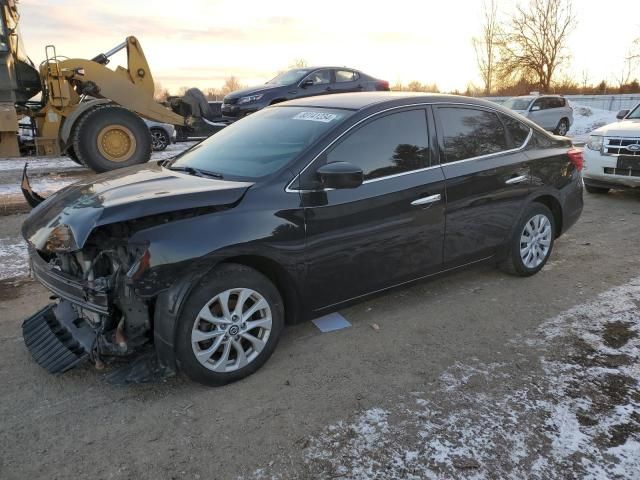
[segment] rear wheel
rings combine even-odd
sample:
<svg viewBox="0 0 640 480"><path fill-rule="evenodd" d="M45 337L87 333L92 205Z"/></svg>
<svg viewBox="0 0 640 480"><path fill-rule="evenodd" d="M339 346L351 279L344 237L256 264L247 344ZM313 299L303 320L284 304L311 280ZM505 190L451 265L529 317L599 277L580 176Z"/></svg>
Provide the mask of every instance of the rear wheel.
<svg viewBox="0 0 640 480"><path fill-rule="evenodd" d="M593 194L606 194L608 193L610 189L605 187L598 187L592 186L585 184L585 188L588 193Z"/></svg>
<svg viewBox="0 0 640 480"><path fill-rule="evenodd" d="M564 136L568 133L569 129L569 124L567 120L565 119L561 119L556 128L554 132L557 135Z"/></svg>
<svg viewBox="0 0 640 480"><path fill-rule="evenodd" d="M79 120L73 131L72 147L79 161L98 173L143 163L149 160L151 152L151 137L148 129L143 120L134 113L120 106L111 104L98 106L84 114Z"/></svg>
<svg viewBox="0 0 640 480"><path fill-rule="evenodd" d="M274 351L284 325L284 311L281 298L277 289L264 275L246 266L235 264L223 264L217 268L192 291L180 316L176 340L176 356L179 369L193 380L206 385L218 386L239 380L257 371L268 359Z"/></svg>
<svg viewBox="0 0 640 480"><path fill-rule="evenodd" d="M152 141L152 147L153 151L161 151L165 150L170 143L170 137L164 129L160 128L152 128L150 129Z"/></svg>
<svg viewBox="0 0 640 480"><path fill-rule="evenodd" d="M553 214L545 205L538 203L533 203L526 208L519 221L508 246L507 257L501 266L506 272L520 276L531 276L543 268L551 254L556 234L556 229Z"/></svg>

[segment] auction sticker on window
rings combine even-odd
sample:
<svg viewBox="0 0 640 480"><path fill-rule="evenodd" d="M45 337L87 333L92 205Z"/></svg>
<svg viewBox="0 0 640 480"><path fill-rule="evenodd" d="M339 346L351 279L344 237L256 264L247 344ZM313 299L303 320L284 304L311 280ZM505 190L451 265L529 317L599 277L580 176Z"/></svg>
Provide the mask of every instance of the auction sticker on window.
<svg viewBox="0 0 640 480"><path fill-rule="evenodd" d="M338 118L337 114L318 112L301 112L296 115L292 118L295 120L315 121L317 122L328 123Z"/></svg>

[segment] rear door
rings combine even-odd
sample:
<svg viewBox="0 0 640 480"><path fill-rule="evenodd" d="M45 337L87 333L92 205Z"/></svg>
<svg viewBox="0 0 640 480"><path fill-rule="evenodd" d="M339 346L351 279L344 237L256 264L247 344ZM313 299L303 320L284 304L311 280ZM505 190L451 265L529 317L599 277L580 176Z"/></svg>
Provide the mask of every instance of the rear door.
<svg viewBox="0 0 640 480"><path fill-rule="evenodd" d="M335 83L333 86L334 91L337 93L356 92L364 90L359 73L348 69L336 69L334 73L335 75Z"/></svg>
<svg viewBox="0 0 640 480"><path fill-rule="evenodd" d="M444 178L440 166L431 164L434 137L429 140L426 109L416 107L390 113L379 114L350 131L305 170L300 183L307 227L308 296L314 310L328 306L441 270L444 233ZM361 167L365 175L365 182L356 189L317 189L315 170L324 163L346 161Z"/></svg>
<svg viewBox="0 0 640 480"><path fill-rule="evenodd" d="M447 105L436 107L440 159L446 182L446 194L447 198L444 261L446 267L457 266L492 256L507 239L511 228L530 190L531 180L529 161L522 151L531 134L531 129L508 115L483 107Z"/></svg>

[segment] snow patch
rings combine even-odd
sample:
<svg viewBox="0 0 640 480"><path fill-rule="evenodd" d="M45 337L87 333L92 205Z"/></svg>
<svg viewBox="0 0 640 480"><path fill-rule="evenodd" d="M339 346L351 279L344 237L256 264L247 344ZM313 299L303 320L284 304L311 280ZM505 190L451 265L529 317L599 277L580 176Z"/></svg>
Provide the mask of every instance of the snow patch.
<svg viewBox="0 0 640 480"><path fill-rule="evenodd" d="M575 143L587 143L590 132L600 127L617 121L615 112L574 104L570 102L573 109L574 121L567 136L572 138Z"/></svg>
<svg viewBox="0 0 640 480"><path fill-rule="evenodd" d="M0 280L4 280L12 278L22 277L28 275L28 252L26 243L20 239L4 237L0 239L0 264L2 267L0 270Z"/></svg>

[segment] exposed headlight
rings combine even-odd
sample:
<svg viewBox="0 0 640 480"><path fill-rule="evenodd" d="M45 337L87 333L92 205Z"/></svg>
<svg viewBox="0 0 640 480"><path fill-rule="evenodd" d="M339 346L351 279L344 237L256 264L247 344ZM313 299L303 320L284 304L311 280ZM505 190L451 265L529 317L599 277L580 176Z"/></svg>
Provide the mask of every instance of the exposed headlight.
<svg viewBox="0 0 640 480"><path fill-rule="evenodd" d="M239 99L238 104L242 104L251 103L260 100L263 96L263 94L256 94L258 95L253 95L242 97Z"/></svg>
<svg viewBox="0 0 640 480"><path fill-rule="evenodd" d="M597 151L601 151L603 146L603 137L598 135L590 135L589 140L586 145L589 149Z"/></svg>
<svg viewBox="0 0 640 480"><path fill-rule="evenodd" d="M69 226L64 224L61 224L54 228L49 235L45 244L44 249L49 252L72 252L79 249L73 234Z"/></svg>

